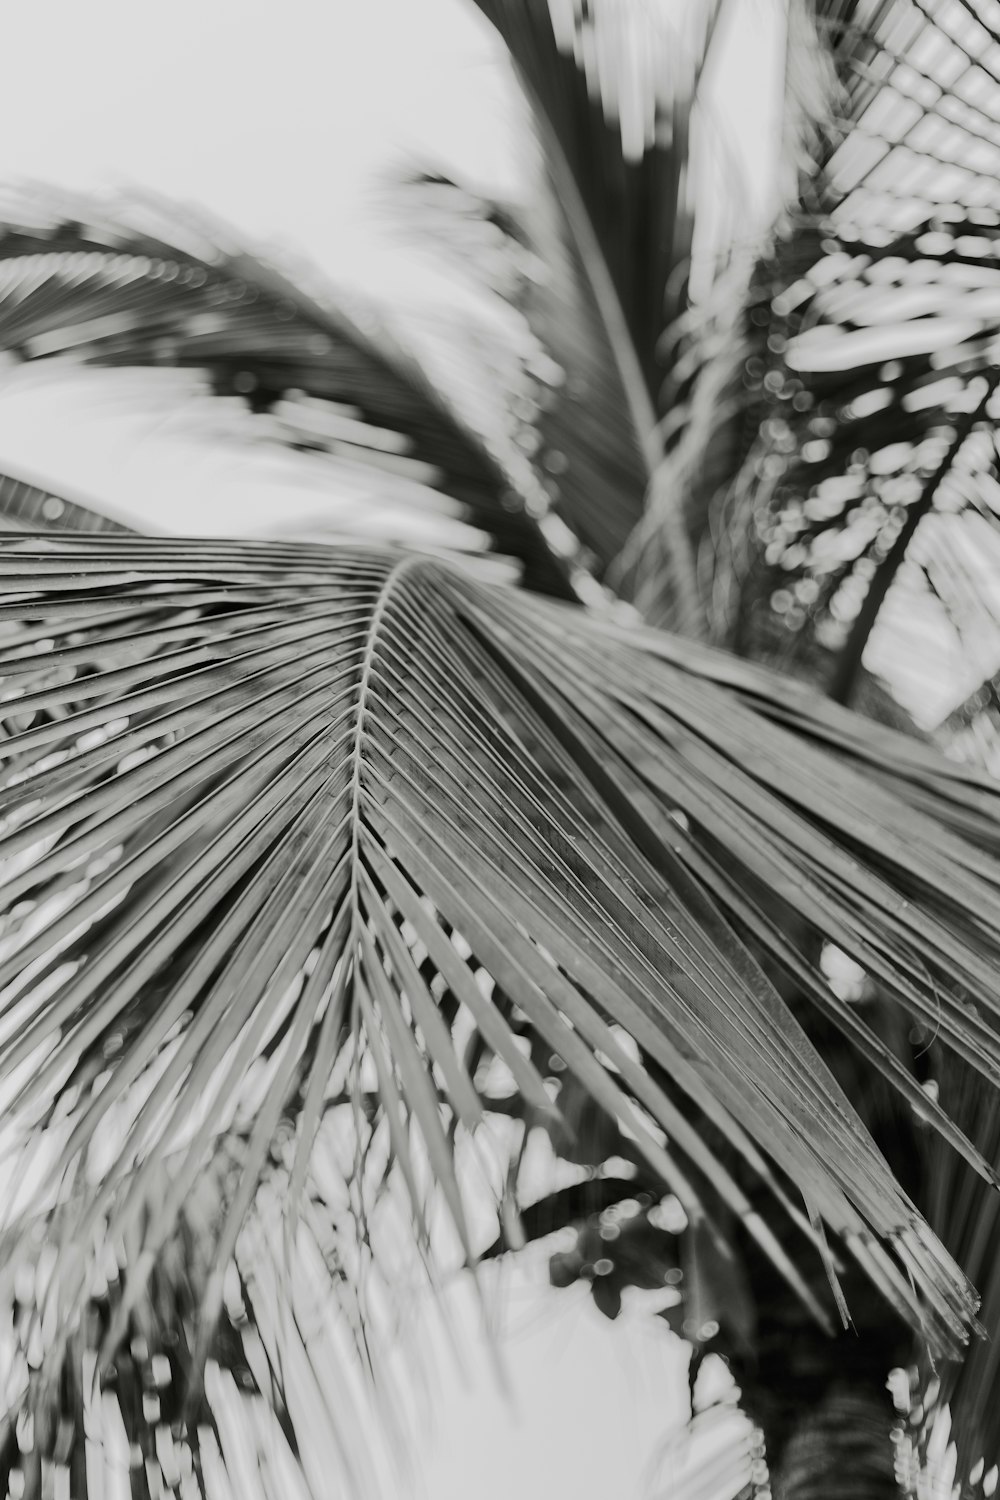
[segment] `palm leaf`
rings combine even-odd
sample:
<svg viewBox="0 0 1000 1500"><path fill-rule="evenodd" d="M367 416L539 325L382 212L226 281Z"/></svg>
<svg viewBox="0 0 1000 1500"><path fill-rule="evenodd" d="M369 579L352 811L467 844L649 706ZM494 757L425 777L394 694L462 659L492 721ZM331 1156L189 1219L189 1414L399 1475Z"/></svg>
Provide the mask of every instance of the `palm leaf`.
<svg viewBox="0 0 1000 1500"><path fill-rule="evenodd" d="M572 598L572 565L563 535L551 536L545 522L546 497L501 426L484 435L473 427L368 307L328 291L314 274L296 266L292 280L267 260L241 249L231 232L178 205L137 200L113 205L37 192L6 203L0 240L0 348L23 360L69 358L102 367L173 367L203 375L211 392L256 414L256 423L243 424L237 434L326 461L326 495L337 494L328 478L339 479L344 499L330 510L330 531L358 532L358 493L371 492L371 505L393 500L395 508L467 523L469 550L480 550L484 542L521 563L530 586ZM188 400L160 389L149 393L153 405ZM395 513L388 539L411 539Z"/></svg>
<svg viewBox="0 0 1000 1500"><path fill-rule="evenodd" d="M969 673L968 687L994 668L1000 646L990 581L998 563L996 457L991 437L999 308L995 263L1000 149L1000 70L996 65L997 28L972 5L930 9L907 0L900 5L815 6L825 86L815 89L816 49L790 52L802 173L800 196L756 282L744 404L757 436L729 505L732 625L741 647L825 674L838 697L851 693L869 638L880 670L906 658L907 636L918 628L940 640L942 692L957 669ZM803 121L801 101L810 88L832 111ZM912 700L927 692L927 660L922 658L922 683L912 682Z"/></svg>
<svg viewBox="0 0 1000 1500"><path fill-rule="evenodd" d="M965 287L943 274L935 287L932 263L913 248L932 237L921 229L874 255L858 254L857 244L829 239L855 253L837 279L813 288L807 276L797 310L785 319L784 375L771 371L776 386L768 406L766 443L784 452L757 450L752 463L771 467L771 481L765 474L761 525L756 580L765 613L785 620L779 637L794 658L797 640L818 639L838 665L829 682L836 695L850 690L864 649L905 560L918 574L967 648L972 673L996 660L1000 639L988 582L998 563L996 454L991 433L995 387L992 346L1000 320L1000 309L988 312L994 270L969 258L971 276ZM925 313L914 323L906 311L911 291L920 297ZM960 237L971 246L974 224L951 226ZM906 354L915 336L929 346L926 353ZM867 341L869 355L851 353L855 340Z"/></svg>
<svg viewBox="0 0 1000 1500"><path fill-rule="evenodd" d="M922 1362L914 1395L918 1447L924 1454L941 1444L938 1430L943 1422L956 1449L956 1478L966 1493L979 1493L982 1480L1000 1461L1000 1445L994 1416L1000 1396L1000 1369L996 1355L1000 1334L1000 1284L996 1275L997 1205L994 1194L980 1191L981 1184L930 1140L925 1167L925 1205L932 1223L982 1292L981 1321L988 1337L973 1344L961 1364L936 1368ZM1000 1162L1000 1141L995 1100L970 1069L932 1045L928 1060L931 1085L936 1095L989 1161ZM983 766L997 773L997 712L996 683L987 679L941 727L938 737L951 755L972 766Z"/></svg>
<svg viewBox="0 0 1000 1500"><path fill-rule="evenodd" d="M42 529L113 532L126 532L131 529L115 518L94 509L92 505L70 500L66 496L4 472L0 476L0 531L36 531Z"/></svg>
<svg viewBox="0 0 1000 1500"><path fill-rule="evenodd" d="M497 205L437 175L416 184L449 228L457 215L489 223L506 267L504 290L555 367L554 378L542 379L533 424L540 445L534 457L558 514L593 554L598 575L607 574L643 513L649 487L664 446L659 426L670 359L662 334L687 306L695 205L690 185L691 121L698 81L712 38L719 7L711 6L689 37L671 29L660 12L585 2L558 8L519 0L476 0L507 45L530 108L539 151L530 198L525 205ZM675 529L671 562L684 613L694 622L699 615L692 561L683 528Z"/></svg>
<svg viewBox="0 0 1000 1500"><path fill-rule="evenodd" d="M863 654L927 725L964 700L940 734L950 753L990 765L996 753L992 685L1000 652L996 618L997 526L995 440L997 152L1000 148L1000 90L996 19L984 6L932 6L895 4L792 6L793 32L818 22L820 45L789 49L790 125L800 177L797 205L780 228L772 255L757 268L742 326L743 370L708 402L739 442L739 420L755 435L741 475L712 529L728 549L728 616L720 636L825 682L839 698L856 693ZM956 1259L985 1290L982 1317L990 1336L959 1366L938 1370L932 1389L951 1404L962 1483L997 1461L995 1427L997 1296L990 1283L993 1194L936 1142L925 1172L926 1209ZM996 1159L992 1096L969 1062L949 1055L932 1065L930 1086L987 1158ZM724 407L735 396L736 424Z"/></svg>
<svg viewBox="0 0 1000 1500"><path fill-rule="evenodd" d="M638 638L537 599L481 584L430 559L375 551L84 537L12 540L3 547L9 704L4 842L10 948L3 965L5 1031L0 1067L15 1089L14 1120L46 1120L68 1197L59 1274L72 1287L70 1248L110 1213L110 1234L147 1219L143 1243L153 1266L220 1131L250 1111L250 1142L217 1253L231 1256L280 1120L299 1121L289 1189L297 1202L329 1087L370 1076L382 1099L375 1127L407 1185L418 1225L427 1225L427 1176L441 1194L461 1255L473 1258L445 1120L475 1129L481 1101L435 1003L445 983L519 1085L545 1112L550 1097L476 973L481 967L622 1127L697 1224L705 1217L690 1175L706 1177L739 1218L750 1212L737 1183L620 1039L630 1034L752 1164L760 1147L801 1188L892 1299L941 1348L954 1348L970 1309L963 1280L927 1235L825 1067L714 904L771 942L744 891L762 879L806 923L884 973L891 994L995 1080L1000 1049L993 1026L997 794L920 748L783 689L778 680L653 634ZM102 1188L78 1194L81 1150L110 1152ZM746 1227L778 1256L768 1227L751 1213ZM210 1288L203 1314L212 1326L219 1292ZM160 1163L175 1163L165 1192Z"/></svg>
<svg viewBox="0 0 1000 1500"><path fill-rule="evenodd" d="M957 1446L959 1483L967 1484L977 1468L980 1476L1000 1461L1000 1441L995 1422L996 1403L1000 1392L997 1339L1000 1328L1000 1282L997 1275L996 1248L998 1228L996 1196L979 1192L979 1185L952 1161L943 1158L934 1145L927 1168L927 1209L946 1242L982 1291L982 1320L988 1336L971 1347L961 1364L933 1371L925 1367L918 1398L924 1406L925 1438L944 1402L951 1407L951 1437ZM1000 1148L995 1101L971 1074L948 1057L941 1057L934 1071L942 1101L989 1159L1000 1162Z"/></svg>
<svg viewBox="0 0 1000 1500"><path fill-rule="evenodd" d="M620 555L616 578L647 624L667 629L685 629L688 617L678 601L671 563L674 528L681 523L694 560L711 635L726 639L718 621L726 619L728 544L726 536L718 534L718 514L746 457L752 424L744 372L752 345L745 328L755 258L743 247L735 248L725 269L717 272L710 294L676 321L669 333L676 355L662 396L664 445L646 507Z"/></svg>

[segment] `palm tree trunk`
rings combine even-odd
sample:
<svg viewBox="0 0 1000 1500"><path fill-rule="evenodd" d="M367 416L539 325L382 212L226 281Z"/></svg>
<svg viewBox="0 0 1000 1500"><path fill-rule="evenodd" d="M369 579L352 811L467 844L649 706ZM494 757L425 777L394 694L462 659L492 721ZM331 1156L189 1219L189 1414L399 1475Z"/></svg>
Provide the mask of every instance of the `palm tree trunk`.
<svg viewBox="0 0 1000 1500"><path fill-rule="evenodd" d="M903 1492L897 1478L892 1430L894 1411L887 1392L868 1387L853 1387L842 1384L832 1388L817 1406L802 1415L773 1464L770 1483L774 1500L899 1500Z"/></svg>

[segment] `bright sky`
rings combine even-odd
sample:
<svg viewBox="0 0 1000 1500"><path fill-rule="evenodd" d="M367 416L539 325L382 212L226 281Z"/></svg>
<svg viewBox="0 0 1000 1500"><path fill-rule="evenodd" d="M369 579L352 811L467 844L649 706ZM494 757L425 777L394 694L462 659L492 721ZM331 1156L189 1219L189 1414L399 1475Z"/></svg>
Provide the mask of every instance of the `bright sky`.
<svg viewBox="0 0 1000 1500"><path fill-rule="evenodd" d="M466 0L283 0L174 0L168 8L138 5L132 0L37 0L4 13L5 75L0 97L0 179L36 179L78 189L136 185L203 205L250 234L300 249L330 275L388 298L441 298L448 286L421 272L378 201L387 169L404 164L443 164L495 189L517 182L516 151L507 113L511 85L492 34ZM643 1499L669 1490L670 1474L654 1462L680 1410L683 1364L663 1325L646 1314L608 1324L581 1296L548 1292L538 1264L508 1273L504 1349L517 1407L505 1404L484 1360L467 1377L440 1360L437 1429L427 1431L417 1462L427 1500L563 1500ZM0 459L52 483L102 498L139 517L154 512L171 529L227 529L245 516L245 475L206 467L192 476L190 452L77 396L54 405L28 372L0 386ZM711 81L713 107L732 123L733 173L720 177L719 200L741 182L757 212L770 187L778 0L740 0L730 16L732 31ZM692 0L662 0L679 9Z"/></svg>
<svg viewBox="0 0 1000 1500"><path fill-rule="evenodd" d="M625 1500L668 1500L684 1464L683 1447L671 1448L687 1414L686 1363L680 1346L649 1311L636 1309L612 1324L597 1312L582 1285L560 1293L545 1287L546 1256L536 1254L527 1263L504 1266L500 1279L486 1278L500 1321L500 1350L511 1397L501 1394L486 1355L469 1358L466 1380L443 1348L436 1360L437 1389L429 1392L426 1447L416 1467L423 1470L404 1500L512 1500L606 1500L610 1495ZM462 1297L455 1304L475 1327L472 1298Z"/></svg>

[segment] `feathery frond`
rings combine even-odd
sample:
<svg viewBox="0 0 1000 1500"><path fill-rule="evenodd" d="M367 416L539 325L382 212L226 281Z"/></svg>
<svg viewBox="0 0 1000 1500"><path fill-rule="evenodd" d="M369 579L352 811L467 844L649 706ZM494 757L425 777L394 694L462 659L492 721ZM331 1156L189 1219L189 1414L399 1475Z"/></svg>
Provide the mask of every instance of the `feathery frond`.
<svg viewBox="0 0 1000 1500"><path fill-rule="evenodd" d="M572 598L574 564L563 537L545 531L546 496L505 433L479 434L369 308L322 285L298 266L294 278L235 243L232 233L177 205L131 200L118 204L35 193L6 202L0 216L0 349L24 360L66 358L104 367L174 367L204 374L213 393L245 403L258 417L258 438L327 459L330 531L357 535L360 515L370 514L356 499L367 486L379 500L392 495L398 506L467 523L470 551L482 550L484 535L495 549L521 563L530 587ZM399 520L387 540L412 540ZM338 474L347 499L336 504Z"/></svg>
<svg viewBox="0 0 1000 1500"><path fill-rule="evenodd" d="M218 1245L221 1262L231 1256L282 1118L298 1125L289 1193L298 1202L328 1090L370 1083L380 1097L376 1121L427 1236L426 1171L441 1197L462 1255L474 1259L446 1120L475 1131L483 1104L437 1001L444 984L529 1100L555 1113L544 1080L515 1042L506 995L627 1134L697 1223L705 1219L695 1183L704 1175L770 1254L782 1254L732 1177L631 1050L637 1043L758 1172L763 1151L803 1192L897 1305L941 1348L955 1347L971 1311L963 1281L920 1224L825 1067L718 907L771 958L808 975L808 962L753 897L759 882L788 910L884 976L891 994L994 1079L1000 1063L991 979L1000 933L993 917L1000 806L995 790L906 742L784 688L778 679L651 633L637 636L413 554L255 544L42 537L5 542L6 822L3 1076L14 1090L13 1119L45 1126L58 1157L47 1179L67 1195L57 1282L82 1273L71 1251L113 1207L111 1234L148 1216L142 1265L152 1268L217 1136L246 1114L252 1123L239 1186ZM83 1160L96 1149L109 1164L84 1192ZM983 1172L988 1170L927 1103L927 1112ZM214 1283L203 1309L210 1325L220 1310ZM831 1004L815 975L809 998Z"/></svg>
<svg viewBox="0 0 1000 1500"><path fill-rule="evenodd" d="M687 305L696 202L691 176L691 128L697 88L721 7L715 2L702 15L686 14L687 28L657 9L600 3L525 4L523 0L476 0L506 43L530 107L538 149L527 203L494 204L440 176L417 183L423 198L447 219L474 216L490 225L505 267L506 291L555 369L557 380L545 383L534 425L540 443L535 462L557 513L594 556L596 573L616 577L615 561L641 517L662 452L663 395L672 357L663 335ZM680 611L693 628L700 618L695 571L684 529L665 517Z"/></svg>

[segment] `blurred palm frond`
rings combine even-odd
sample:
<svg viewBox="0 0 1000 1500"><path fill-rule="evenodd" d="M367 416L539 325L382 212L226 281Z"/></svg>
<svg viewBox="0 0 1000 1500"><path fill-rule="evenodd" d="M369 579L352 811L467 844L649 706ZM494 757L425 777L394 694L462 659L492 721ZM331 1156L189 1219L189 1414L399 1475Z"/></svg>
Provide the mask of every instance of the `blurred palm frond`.
<svg viewBox="0 0 1000 1500"><path fill-rule="evenodd" d="M74 361L101 367L169 367L203 374L221 420L230 404L258 420L242 423L238 435L325 460L330 534L357 535L367 527L372 509L357 498L367 487L378 500L394 499L399 514L387 541L409 541L407 509L425 529L427 514L465 522L470 552L485 545L520 563L526 583L541 591L573 598L575 565L569 534L546 525L547 497L501 423L484 433L467 420L441 380L432 380L369 305L323 286L316 274L297 264L291 276L267 260L240 247L232 233L200 212L134 195L123 201L83 200L37 189L10 195L0 211L0 348L18 360ZM152 391L151 401L192 410L191 391Z"/></svg>
<svg viewBox="0 0 1000 1500"><path fill-rule="evenodd" d="M1000 20L984 7L899 3L855 5L793 6L800 28L815 24L820 45L789 50L790 131L799 171L798 201L779 230L772 253L756 271L748 311L744 416L755 436L716 533L726 538L730 562L716 584L732 637L745 649L824 677L836 696L850 695L870 639L873 668L905 657L905 639L919 621L939 642L941 692L962 661L970 690L1000 659L1000 616L992 580L998 560L997 456L992 439L1000 330L996 237L1000 219ZM805 108L809 90L834 104L832 114Z"/></svg>
<svg viewBox="0 0 1000 1500"><path fill-rule="evenodd" d="M476 0L505 40L530 109L535 144L524 149L533 162L529 195L524 203L498 203L438 173L417 177L407 194L442 242L474 244L473 263L522 315L543 357L528 404L534 404L535 468L559 515L590 552L596 573L626 590L628 578L617 559L642 515L663 450L662 427L674 351L663 336L687 308L699 184L692 175L692 129L698 86L724 5L718 3L671 18L655 8L578 3L569 6L523 5L516 0ZM683 526L674 524L672 512L664 520L671 543L670 571L680 613L694 629L702 618L693 559Z"/></svg>

